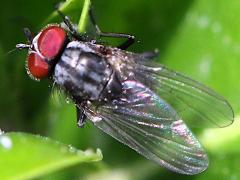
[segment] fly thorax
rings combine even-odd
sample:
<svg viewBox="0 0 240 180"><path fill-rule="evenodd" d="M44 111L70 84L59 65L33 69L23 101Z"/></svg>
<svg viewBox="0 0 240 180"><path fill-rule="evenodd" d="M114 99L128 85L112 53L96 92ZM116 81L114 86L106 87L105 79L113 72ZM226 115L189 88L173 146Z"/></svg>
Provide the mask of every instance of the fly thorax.
<svg viewBox="0 0 240 180"><path fill-rule="evenodd" d="M114 99L119 97L120 95L121 97L122 91L122 84L116 72L112 71L114 72L112 73L110 78L102 92L100 96L100 98L104 101L112 101Z"/></svg>
<svg viewBox="0 0 240 180"><path fill-rule="evenodd" d="M112 70L111 66L109 66L104 58L92 52L87 52L83 49L79 47L67 47L64 51L58 63L56 64L53 77L55 82L63 88L76 100L99 100L101 93L108 82L111 78Z"/></svg>

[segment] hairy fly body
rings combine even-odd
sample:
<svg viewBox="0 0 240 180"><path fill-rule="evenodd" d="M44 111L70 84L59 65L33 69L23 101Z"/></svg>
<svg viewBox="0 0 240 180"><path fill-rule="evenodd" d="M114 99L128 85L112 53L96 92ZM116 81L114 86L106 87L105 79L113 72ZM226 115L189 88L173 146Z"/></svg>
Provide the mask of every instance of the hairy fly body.
<svg viewBox="0 0 240 180"><path fill-rule="evenodd" d="M112 83L108 84L109 80L113 78L114 74L113 69L109 64L106 59L98 55L92 50L89 48L86 49L84 44L78 41L74 41L68 44L59 60L59 61L56 65L53 76L55 82L59 85L63 87L69 92L76 102L86 101L87 100L96 101L100 101L104 99L102 95L106 90L109 85L110 87ZM121 83L119 82L116 87L112 87L114 91L121 91Z"/></svg>
<svg viewBox="0 0 240 180"><path fill-rule="evenodd" d="M94 125L124 144L128 146L147 158L171 170L179 173L192 175L204 171L208 166L208 158L206 153L199 142L194 136L189 127L212 125L218 127L224 127L230 125L233 121L234 115L231 107L225 99L207 87L187 77L169 69L161 65L153 65L152 59L158 54L155 52L146 52L141 54L125 51L134 41L134 37L126 34L106 33L101 32L99 28L96 24L90 11L90 16L99 36L122 38L127 38L125 42L117 47L110 47L99 44L95 41L87 40L73 28L72 24L67 17L58 11L64 22L68 28L66 29L59 25L53 24L49 25L45 28L33 38L29 30L25 28L25 34L28 40L28 44L17 44L18 49L28 48L27 67L28 74L35 79L49 78L51 82L58 85L61 88L70 96L76 105L78 121L78 126L82 127L88 118Z"/></svg>

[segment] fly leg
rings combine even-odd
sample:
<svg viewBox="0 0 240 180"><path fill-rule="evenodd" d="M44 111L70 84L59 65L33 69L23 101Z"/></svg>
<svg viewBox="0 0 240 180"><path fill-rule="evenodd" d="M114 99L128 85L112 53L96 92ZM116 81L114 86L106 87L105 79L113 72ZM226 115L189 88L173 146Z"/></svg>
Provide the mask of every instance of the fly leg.
<svg viewBox="0 0 240 180"><path fill-rule="evenodd" d="M135 42L135 37L131 35L127 34L119 33L110 33L102 32L96 22L93 15L92 10L90 7L89 14L90 18L92 23L96 30L96 33L101 37L108 37L117 38L121 38L128 39L117 47L121 49L124 50L125 50Z"/></svg>
<svg viewBox="0 0 240 180"><path fill-rule="evenodd" d="M82 109L76 106L77 116L77 123L78 127L82 128L82 126L83 128L86 121L86 116Z"/></svg>
<svg viewBox="0 0 240 180"><path fill-rule="evenodd" d="M81 34L79 33L78 32L71 21L70 21L69 17L63 14L58 8L57 6L56 9L56 10L59 15L63 20L64 24L67 26L70 31L72 36L78 40L80 41L84 41L84 42L88 40Z"/></svg>

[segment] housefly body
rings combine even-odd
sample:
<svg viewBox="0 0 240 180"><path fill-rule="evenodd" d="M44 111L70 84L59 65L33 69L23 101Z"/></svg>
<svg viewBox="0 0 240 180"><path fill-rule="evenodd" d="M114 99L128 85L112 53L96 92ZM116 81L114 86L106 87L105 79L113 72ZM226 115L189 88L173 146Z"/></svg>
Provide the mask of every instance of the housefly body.
<svg viewBox="0 0 240 180"><path fill-rule="evenodd" d="M127 51L126 50L134 41L134 36L125 34L107 33L103 33L96 24L90 10L90 16L93 24L99 36L122 38L126 38L126 41L118 47L108 47L87 39L77 32L68 18L58 11L59 15L63 18L66 27L56 24L51 24L44 28L33 38L28 28L24 30L29 44L18 44L15 46L19 49L28 48L28 54L26 64L28 74L35 79L49 78L52 83L56 84L68 94L76 105L78 121L78 126L82 127L87 119L103 131L119 141L133 149L142 155L164 167L176 172L190 175L199 173L205 170L208 165L208 158L206 153L197 139L186 125L193 126L200 126L208 123L218 127L223 127L232 123L234 115L231 107L225 99L207 87L185 76L171 70L161 65L154 65L152 60L157 54L157 52L147 52L139 54Z"/></svg>

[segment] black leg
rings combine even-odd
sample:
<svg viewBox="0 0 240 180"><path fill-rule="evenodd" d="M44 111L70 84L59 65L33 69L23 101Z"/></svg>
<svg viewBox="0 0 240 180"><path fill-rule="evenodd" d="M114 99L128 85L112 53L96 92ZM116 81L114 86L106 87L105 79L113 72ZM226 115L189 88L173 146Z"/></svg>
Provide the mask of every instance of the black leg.
<svg viewBox="0 0 240 180"><path fill-rule="evenodd" d="M77 117L77 123L78 127L82 128L84 126L86 118L86 116L81 108L78 108L76 105Z"/></svg>
<svg viewBox="0 0 240 180"><path fill-rule="evenodd" d="M131 35L127 34L117 33L110 33L102 32L96 22L93 15L92 10L90 7L89 13L91 21L95 28L98 35L104 37L122 38L126 38L127 40L125 42L118 46L118 48L125 50L126 49L130 46L135 42L135 37Z"/></svg>
<svg viewBox="0 0 240 180"><path fill-rule="evenodd" d="M70 20L68 16L65 16L58 8L56 9L59 15L63 20L63 21L65 24L69 29L73 37L80 41L86 41L86 39L79 33L77 31L74 27L72 22Z"/></svg>

